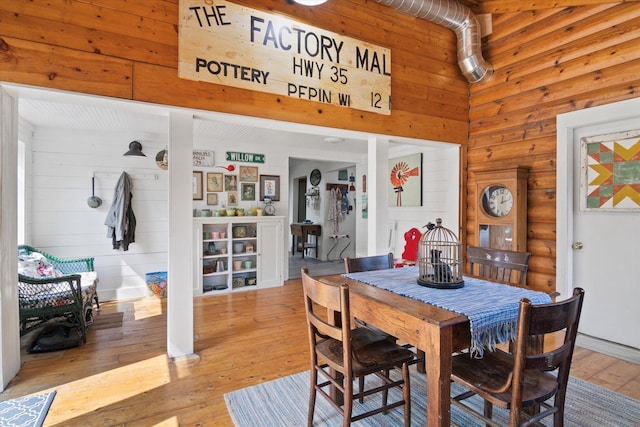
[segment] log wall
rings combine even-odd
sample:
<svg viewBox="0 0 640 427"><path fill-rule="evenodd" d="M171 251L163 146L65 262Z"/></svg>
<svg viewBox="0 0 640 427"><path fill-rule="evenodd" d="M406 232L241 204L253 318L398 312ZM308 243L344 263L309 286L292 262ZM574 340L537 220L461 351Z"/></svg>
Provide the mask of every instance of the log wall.
<svg viewBox="0 0 640 427"><path fill-rule="evenodd" d="M491 81L470 87L470 135L467 150L468 167L466 200L467 236L470 243L476 242L474 170L498 168L520 165L530 168L528 183L528 249L532 254L527 282L529 286L541 290L552 290L556 288L555 277L556 245L571 242L556 242L556 115L640 96L640 3L610 3L604 4L508 13L493 16L493 33L485 38L485 57L494 65L495 73Z"/></svg>

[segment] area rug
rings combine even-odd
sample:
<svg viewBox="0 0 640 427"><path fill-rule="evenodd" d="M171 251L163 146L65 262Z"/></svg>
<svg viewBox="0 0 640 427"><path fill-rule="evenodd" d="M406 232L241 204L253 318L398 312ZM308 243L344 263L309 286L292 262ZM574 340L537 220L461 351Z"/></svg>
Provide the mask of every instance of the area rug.
<svg viewBox="0 0 640 427"><path fill-rule="evenodd" d="M225 399L230 416L237 427L280 426L298 427L306 425L309 388L309 373L308 371L225 394ZM628 427L640 427L640 402L576 378L570 378L565 407L565 427L600 427L605 426ZM412 414L412 425L421 426L426 425L426 391L425 376L414 371L411 378ZM314 426L342 426L341 416L320 395L317 400L314 421ZM352 426L383 427L403 425L402 409L395 409L386 415L381 414L353 423ZM455 407L452 407L452 421L463 426L484 426L484 424ZM354 414L362 412L372 405L380 404L378 398L374 396L364 400L364 404L354 403ZM508 421L508 414L499 408L494 408L494 418ZM473 404L482 409L481 400L477 399ZM552 417L543 422L544 425L552 425ZM452 384L453 393L460 390L459 386Z"/></svg>
<svg viewBox="0 0 640 427"><path fill-rule="evenodd" d="M38 427L42 426L51 404L55 396L56 391L48 393L28 396L4 401L0 403L0 427Z"/></svg>

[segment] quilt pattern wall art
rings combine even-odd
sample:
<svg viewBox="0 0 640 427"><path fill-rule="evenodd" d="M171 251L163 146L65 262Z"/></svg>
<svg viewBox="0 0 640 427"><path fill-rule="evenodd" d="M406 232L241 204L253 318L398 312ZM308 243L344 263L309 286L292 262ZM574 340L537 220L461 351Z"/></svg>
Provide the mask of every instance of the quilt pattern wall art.
<svg viewBox="0 0 640 427"><path fill-rule="evenodd" d="M640 130L581 138L582 157L582 173L581 188L584 202L581 207L586 211L597 210L625 211L632 210L640 210Z"/></svg>

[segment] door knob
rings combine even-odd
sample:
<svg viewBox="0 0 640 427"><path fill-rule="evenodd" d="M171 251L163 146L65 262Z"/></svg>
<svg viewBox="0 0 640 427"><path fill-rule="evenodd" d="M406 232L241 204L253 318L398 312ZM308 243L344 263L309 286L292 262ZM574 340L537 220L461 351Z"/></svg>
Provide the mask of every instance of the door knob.
<svg viewBox="0 0 640 427"><path fill-rule="evenodd" d="M583 243L581 242L575 242L572 244L572 248L578 250L582 249L583 247Z"/></svg>

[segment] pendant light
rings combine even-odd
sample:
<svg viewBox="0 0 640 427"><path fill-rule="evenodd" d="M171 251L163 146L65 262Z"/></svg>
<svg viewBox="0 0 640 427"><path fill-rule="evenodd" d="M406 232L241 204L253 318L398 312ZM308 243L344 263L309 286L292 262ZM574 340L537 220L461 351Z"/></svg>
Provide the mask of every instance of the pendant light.
<svg viewBox="0 0 640 427"><path fill-rule="evenodd" d="M296 3L307 6L314 6L322 4L326 2L328 0L292 0Z"/></svg>
<svg viewBox="0 0 640 427"><path fill-rule="evenodd" d="M129 150L125 153L122 155L127 156L146 156L142 151L142 146L140 142L136 141L132 141L129 145Z"/></svg>

